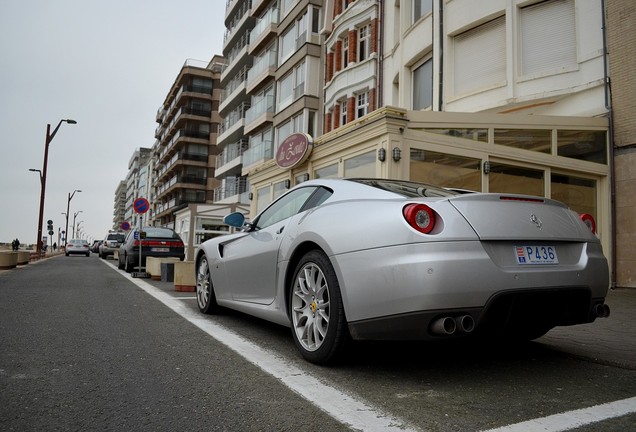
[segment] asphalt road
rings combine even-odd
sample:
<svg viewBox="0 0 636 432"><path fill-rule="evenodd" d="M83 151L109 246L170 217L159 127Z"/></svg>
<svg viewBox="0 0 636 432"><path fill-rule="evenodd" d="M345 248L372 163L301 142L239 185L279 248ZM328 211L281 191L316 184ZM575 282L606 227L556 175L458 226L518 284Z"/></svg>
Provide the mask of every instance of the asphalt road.
<svg viewBox="0 0 636 432"><path fill-rule="evenodd" d="M535 430L624 431L635 430L636 371L596 363L568 356L541 343L505 346L486 346L473 344L379 343L352 344L346 360L334 367L319 367L304 362L297 354L288 329L229 311L215 317L198 314L193 293L176 293L165 284L133 279L98 257L57 257L0 274L0 431L94 430L99 431L197 431L201 430L252 431L418 430L422 431Z"/></svg>

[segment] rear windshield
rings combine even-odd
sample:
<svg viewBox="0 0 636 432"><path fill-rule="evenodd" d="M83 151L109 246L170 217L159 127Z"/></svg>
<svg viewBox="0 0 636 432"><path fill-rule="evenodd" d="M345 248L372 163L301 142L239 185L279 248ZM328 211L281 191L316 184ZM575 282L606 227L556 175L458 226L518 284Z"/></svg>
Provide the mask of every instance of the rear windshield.
<svg viewBox="0 0 636 432"><path fill-rule="evenodd" d="M445 197L458 195L459 192L438 187L422 183L398 180L376 179L347 179L350 180L386 191L395 193L407 198L432 197Z"/></svg>
<svg viewBox="0 0 636 432"><path fill-rule="evenodd" d="M177 234L173 231L169 229L162 228L156 227L147 227L143 229L147 238L162 238L173 239L179 238Z"/></svg>
<svg viewBox="0 0 636 432"><path fill-rule="evenodd" d="M107 239L110 240L116 240L122 242L124 241L125 235L123 234L109 234Z"/></svg>

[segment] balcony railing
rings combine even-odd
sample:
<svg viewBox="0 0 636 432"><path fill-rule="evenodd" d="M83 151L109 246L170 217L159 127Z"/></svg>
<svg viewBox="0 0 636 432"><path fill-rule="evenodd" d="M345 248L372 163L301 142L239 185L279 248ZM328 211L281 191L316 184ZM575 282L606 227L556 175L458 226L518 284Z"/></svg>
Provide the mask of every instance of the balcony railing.
<svg viewBox="0 0 636 432"><path fill-rule="evenodd" d="M248 148L248 140L245 138L234 143L227 145L221 153L217 156L216 161L216 167L217 169L228 163L232 161L243 154Z"/></svg>
<svg viewBox="0 0 636 432"><path fill-rule="evenodd" d="M269 112L274 113L274 95L266 95L259 98L254 98L253 103L250 109L248 109L245 115L245 120L246 124L249 123L261 115Z"/></svg>
<svg viewBox="0 0 636 432"><path fill-rule="evenodd" d="M246 111L250 108L250 102L243 102L242 104L227 115L219 125L218 134L220 135L230 128L236 123L243 119L244 119Z"/></svg>
<svg viewBox="0 0 636 432"><path fill-rule="evenodd" d="M261 35L267 29L273 24L277 24L279 21L279 8L271 8L267 14L257 21L255 25L250 34L250 41L256 41Z"/></svg>
<svg viewBox="0 0 636 432"><path fill-rule="evenodd" d="M222 186L214 190L214 201L218 201L237 195L241 194L247 191L247 180L244 176L239 178L227 179L222 179Z"/></svg>
<svg viewBox="0 0 636 432"><path fill-rule="evenodd" d="M243 158L243 167L245 167L265 159L273 159L273 141L269 140L270 141L263 141L255 145L253 145L244 153Z"/></svg>
<svg viewBox="0 0 636 432"><path fill-rule="evenodd" d="M277 63L277 52L274 50L267 52L264 56L258 57L252 68L249 69L247 77L247 81L248 85L255 81L261 74L270 68L275 68Z"/></svg>

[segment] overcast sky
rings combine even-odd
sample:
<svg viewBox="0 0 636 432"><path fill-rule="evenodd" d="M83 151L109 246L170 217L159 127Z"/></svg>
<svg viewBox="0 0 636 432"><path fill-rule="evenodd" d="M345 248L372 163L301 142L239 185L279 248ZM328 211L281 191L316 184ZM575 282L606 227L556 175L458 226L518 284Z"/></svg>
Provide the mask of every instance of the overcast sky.
<svg viewBox="0 0 636 432"><path fill-rule="evenodd" d="M29 172L30 168L42 170L47 122L53 130L61 119L75 119L76 125L62 124L49 147L43 232L48 219L53 219L56 234L59 226L64 230L68 194L79 188L71 202L70 226L74 213L80 211L76 221L90 238L103 238L112 225L115 188L127 175L128 163L136 148L153 146L156 113L187 58L208 61L216 54L222 54L225 7L225 0L0 0L0 148L0 242L10 242L17 237L23 243L35 243L37 231L40 190L39 173Z"/></svg>

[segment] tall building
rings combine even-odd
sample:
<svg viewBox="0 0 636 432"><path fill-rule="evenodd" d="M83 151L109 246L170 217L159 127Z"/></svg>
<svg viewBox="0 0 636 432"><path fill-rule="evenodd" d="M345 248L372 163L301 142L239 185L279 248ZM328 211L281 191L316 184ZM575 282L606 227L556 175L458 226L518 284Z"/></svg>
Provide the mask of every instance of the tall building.
<svg viewBox="0 0 636 432"><path fill-rule="evenodd" d="M153 189L150 194L151 210L150 219L158 225L174 228L175 222L175 213L193 203L213 203L213 192L217 185L214 175L216 156L218 152L216 145L217 132L220 119L218 112L218 102L220 94L219 79L225 60L219 56L215 56L208 63L191 60L186 61L158 111L156 119L158 124L155 134L156 140L152 148L153 160Z"/></svg>
<svg viewBox="0 0 636 432"><path fill-rule="evenodd" d="M134 228L140 224L147 225L149 220L149 215L146 213L141 215L134 212L133 205L134 201L138 198L148 198L150 190L150 172L152 149L141 147L133 152L128 165L128 173L125 181L126 185L126 202L124 218L115 229L120 231L121 222L126 221Z"/></svg>
<svg viewBox="0 0 636 432"><path fill-rule="evenodd" d="M122 180L119 183L115 191L114 207L113 218L112 230L119 230L121 225L126 219L126 181Z"/></svg>

